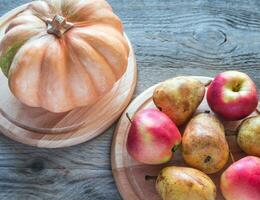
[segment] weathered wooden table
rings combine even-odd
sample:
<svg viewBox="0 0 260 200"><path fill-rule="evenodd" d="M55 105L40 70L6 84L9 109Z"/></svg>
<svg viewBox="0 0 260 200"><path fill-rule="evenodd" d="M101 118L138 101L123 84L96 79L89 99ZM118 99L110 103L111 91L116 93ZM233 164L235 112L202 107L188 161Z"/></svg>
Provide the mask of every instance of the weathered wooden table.
<svg viewBox="0 0 260 200"><path fill-rule="evenodd" d="M124 22L126 31L136 50L139 78L135 96L154 84L170 77L178 75L195 75L212 76L221 71L228 70L239 70L245 72L251 76L260 88L260 4L259 0L229 1L215 1L165 0L109 0L115 11ZM115 125L107 130L103 135L89 142L70 148L49 150L34 148L14 142L4 136L0 136L0 200L24 200L44 199L77 200L85 199L94 200L113 200L120 199L120 195L117 190L112 176L110 164L110 148ZM19 5L30 0L0 0L0 16Z"/></svg>

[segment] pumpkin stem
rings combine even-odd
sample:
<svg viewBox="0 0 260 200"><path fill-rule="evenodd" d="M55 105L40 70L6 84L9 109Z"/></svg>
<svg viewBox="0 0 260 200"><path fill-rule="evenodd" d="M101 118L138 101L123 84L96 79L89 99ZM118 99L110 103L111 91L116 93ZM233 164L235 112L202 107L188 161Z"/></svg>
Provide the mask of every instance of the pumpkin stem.
<svg viewBox="0 0 260 200"><path fill-rule="evenodd" d="M53 19L47 19L46 22L48 26L48 28L47 33L52 34L60 38L64 33L71 29L74 25L72 23L68 22L67 22L65 18L59 15L55 15Z"/></svg>

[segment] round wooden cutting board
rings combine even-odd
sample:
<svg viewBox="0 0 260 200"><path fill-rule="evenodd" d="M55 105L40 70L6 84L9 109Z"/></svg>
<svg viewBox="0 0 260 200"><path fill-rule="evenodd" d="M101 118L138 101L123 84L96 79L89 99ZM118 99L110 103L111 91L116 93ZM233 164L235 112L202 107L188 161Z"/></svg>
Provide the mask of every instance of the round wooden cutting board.
<svg viewBox="0 0 260 200"><path fill-rule="evenodd" d="M172 165L179 166L187 166L184 161L179 148L175 153L171 162L161 165L147 165L134 161L127 152L126 145L127 137L130 126L130 122L126 116L127 112L130 118L134 116L136 112L142 109L155 107L152 100L152 95L154 90L157 85L155 85L142 93L133 101L125 111L122 116L115 131L113 141L111 155L112 169L115 180L120 193L124 200L160 200L160 198L156 192L155 187L155 180L145 180L145 175L157 176L160 170L166 166ZM225 126L226 138L229 144L230 149L235 160L239 159L246 156L238 146L236 140L236 129L240 123L240 121L232 122L221 120ZM222 171L210 176L216 185L217 187L217 200L224 200L219 187L219 179L224 169ZM204 99L196 113L204 112L210 109L205 98ZM204 77L193 77L204 83L209 82L212 78ZM228 164L224 167L226 168L233 162L229 158ZM181 133L183 133L184 127L180 127ZM256 116L256 113L251 114Z"/></svg>
<svg viewBox="0 0 260 200"><path fill-rule="evenodd" d="M1 87L0 92L0 130L4 135L22 143L34 146L48 148L56 148L72 146L89 140L99 135L115 122L116 119L118 118L130 101L135 89L137 78L137 67L134 52L131 44L126 35L125 36L130 47L130 52L128 65L126 73L123 76L115 85L111 91L90 107L81 107L65 113L52 113L40 108L35 108L29 107L23 104L16 99L9 90L7 78L0 71L0 83ZM5 29L11 19L25 9L27 5L27 3L11 11L0 18L0 39L3 37Z"/></svg>

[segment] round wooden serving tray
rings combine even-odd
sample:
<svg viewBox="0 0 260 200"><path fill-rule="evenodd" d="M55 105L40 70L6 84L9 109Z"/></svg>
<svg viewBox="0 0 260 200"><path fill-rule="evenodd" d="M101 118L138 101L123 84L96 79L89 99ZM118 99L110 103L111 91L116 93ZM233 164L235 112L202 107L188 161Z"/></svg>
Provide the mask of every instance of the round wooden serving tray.
<svg viewBox="0 0 260 200"><path fill-rule="evenodd" d="M82 143L91 139L99 135L113 123L118 118L130 101L135 89L137 78L137 67L134 52L131 44L126 35L125 36L130 47L130 52L128 65L126 73L123 76L115 85L111 91L103 97L96 103L90 107L81 107L65 113L52 113L40 108L35 108L29 107L23 104L16 99L9 90L7 78L0 71L0 131L8 137L19 142L33 146L48 148L53 148L66 147ZM25 4L16 8L0 18L0 41L3 36L5 28L11 19L25 9L28 4Z"/></svg>
<svg viewBox="0 0 260 200"><path fill-rule="evenodd" d="M179 166L187 166L184 161L179 148L175 153L171 162L161 165L147 165L134 161L127 152L126 145L127 137L130 126L130 122L126 116L127 112L131 118L136 112L142 109L155 107L152 100L152 95L154 90L157 85L155 85L142 93L133 101L125 111L122 116L115 131L113 140L111 156L112 170L116 183L120 193L124 200L160 200L160 198L156 192L155 187L155 180L145 180L145 175L157 176L160 170L166 166L172 165ZM230 150L236 160L246 156L238 146L236 140L236 129L240 123L240 121L232 122L221 120L225 126L226 138L229 144ZM224 200L219 187L219 178L224 169L223 170L214 175L210 175L217 187L217 200ZM196 113L203 112L210 109L205 98L204 99ZM212 78L204 77L193 77L206 84ZM226 168L233 162L229 158L228 164L224 167ZM184 127L180 127L181 133L183 133ZM251 114L256 116L256 113Z"/></svg>

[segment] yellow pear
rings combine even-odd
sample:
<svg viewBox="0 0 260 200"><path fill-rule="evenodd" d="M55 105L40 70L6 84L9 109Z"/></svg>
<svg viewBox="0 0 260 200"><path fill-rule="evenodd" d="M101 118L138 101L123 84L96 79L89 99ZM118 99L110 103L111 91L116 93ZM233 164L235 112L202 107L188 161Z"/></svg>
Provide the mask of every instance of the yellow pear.
<svg viewBox="0 0 260 200"><path fill-rule="evenodd" d="M224 127L222 124L214 115L206 113L201 113L192 118L185 129L182 141L182 151L183 157L187 164L204 172L208 174L215 173L222 169L228 160L229 154L229 149L228 144L225 137Z"/></svg>
<svg viewBox="0 0 260 200"><path fill-rule="evenodd" d="M178 126L182 125L188 121L202 101L205 94L205 86L199 81L193 78L187 77L176 77L171 79L170 79L163 82L156 88L153 94L153 100L156 106L163 112L171 118L174 123Z"/></svg>
<svg viewBox="0 0 260 200"><path fill-rule="evenodd" d="M240 126L238 133L237 141L242 150L246 152L247 154L256 156L260 157L260 116L254 116L256 117L251 117L243 121L241 125Z"/></svg>
<svg viewBox="0 0 260 200"><path fill-rule="evenodd" d="M216 197L216 186L208 176L202 172L198 170L191 168L170 166L172 167L167 167L162 170L157 178L156 183L156 189L159 194L163 200L214 200Z"/></svg>

